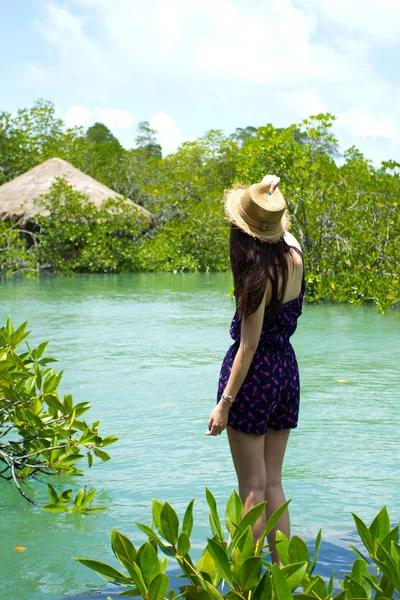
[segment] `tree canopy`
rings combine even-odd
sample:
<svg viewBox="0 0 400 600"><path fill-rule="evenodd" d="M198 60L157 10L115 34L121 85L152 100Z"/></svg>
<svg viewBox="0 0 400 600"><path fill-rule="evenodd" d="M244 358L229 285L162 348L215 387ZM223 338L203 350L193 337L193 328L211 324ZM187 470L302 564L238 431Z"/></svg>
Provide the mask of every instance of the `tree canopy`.
<svg viewBox="0 0 400 600"><path fill-rule="evenodd" d="M306 254L307 289L309 301L323 299L356 303L366 301L375 302L382 311L399 300L400 233L399 229L400 163L388 160L377 167L353 146L340 155L339 143L332 132L333 114L318 114L285 128L277 128L270 124L238 128L229 136L218 130L212 130L195 140L185 142L173 153L163 157L155 132L146 121L138 124L135 148L125 150L104 123L96 123L85 132L80 128L66 128L50 102L39 100L30 108L19 110L16 117L4 112L0 114L0 183L4 183L49 158L57 155L120 193L149 209L157 217L154 228L132 227L131 235L119 221L120 238L113 234L103 219L93 219L92 244L84 231L88 224L72 217L86 201L59 185L46 201L53 215L50 226L40 221L40 242L33 252L17 235L18 225L3 223L0 235L0 269L3 274L40 269L44 248L53 241L56 228L65 244L54 245L46 266L57 272L94 271L152 271L225 270L229 267L228 252L228 226L224 219L222 200L224 190L239 182L249 184L261 180L266 173L274 173L282 178L281 186L292 218L292 230L303 246ZM64 250L67 242L76 250L72 255ZM110 260L97 259L112 254Z"/></svg>

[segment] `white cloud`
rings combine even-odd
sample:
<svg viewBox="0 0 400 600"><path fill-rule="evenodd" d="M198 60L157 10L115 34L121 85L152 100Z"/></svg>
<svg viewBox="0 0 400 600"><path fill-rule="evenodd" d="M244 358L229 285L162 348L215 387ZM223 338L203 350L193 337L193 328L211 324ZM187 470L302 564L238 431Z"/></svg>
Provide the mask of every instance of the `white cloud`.
<svg viewBox="0 0 400 600"><path fill-rule="evenodd" d="M391 117L387 115L379 116L375 116L369 112L362 106L358 106L350 109L344 113L340 114L336 122L336 129L346 131L349 137L368 138L395 138L400 136L400 128L394 122Z"/></svg>
<svg viewBox="0 0 400 600"><path fill-rule="evenodd" d="M177 90L173 113L188 109L180 101L180 87L186 102L192 100L198 88L203 95L202 121L214 125L213 112L226 107L233 129L245 118L254 118L254 125L262 124L266 113L269 121L281 126L313 114L324 110L340 116L337 129L345 142L369 149L371 140L384 140L384 148L379 141L379 152L389 153L398 149L400 143L398 125L400 121L400 79L397 73L399 54L393 54L393 78L389 67L379 70L375 51L389 52L385 62L392 60L391 49L399 51L400 3L396 0L266 0L203 0L201 4L182 0L134 2L130 0L63 0L52 0L47 6L46 12L38 27L59 60L54 72L54 84L85 96L90 92L95 98L114 89L119 98L157 93L157 78L169 81ZM184 136L166 114L158 119L164 151L177 145ZM129 122L126 116L110 114L106 117L117 127ZM205 133L196 129L197 115L189 135ZM76 118L88 120L87 113L78 110ZM141 82L151 78L153 83L146 89ZM142 112L139 119L148 119L149 115ZM237 103L230 103L231 95Z"/></svg>
<svg viewBox="0 0 400 600"><path fill-rule="evenodd" d="M97 121L101 122L111 129L123 130L131 128L135 122L135 119L128 111L119 109L92 109L87 107L76 105L71 105L68 109L64 117L64 121L68 127L78 126L87 127Z"/></svg>
<svg viewBox="0 0 400 600"><path fill-rule="evenodd" d="M307 11L320 16L330 23L338 26L345 32L352 35L356 34L372 43L383 46L400 45L399 25L400 21L400 3L396 0L336 0L332 2L328 0L297 0L298 5Z"/></svg>
<svg viewBox="0 0 400 600"><path fill-rule="evenodd" d="M158 132L156 136L163 149L163 154L168 154L175 151L185 140L172 116L160 111L152 115L149 122L150 126Z"/></svg>
<svg viewBox="0 0 400 600"><path fill-rule="evenodd" d="M35 85L46 85L49 83L49 79L47 71L42 65L31 62L26 62L23 66L21 74L21 78L25 83Z"/></svg>

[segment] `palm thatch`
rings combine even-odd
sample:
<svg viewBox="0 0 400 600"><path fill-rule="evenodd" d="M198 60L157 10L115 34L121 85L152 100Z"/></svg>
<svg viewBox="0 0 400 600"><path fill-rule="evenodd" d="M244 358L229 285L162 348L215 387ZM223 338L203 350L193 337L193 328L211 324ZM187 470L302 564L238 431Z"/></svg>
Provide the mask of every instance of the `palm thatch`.
<svg viewBox="0 0 400 600"><path fill-rule="evenodd" d="M100 207L103 202L110 198L117 198L121 196L103 184L77 169L67 162L58 158L52 158L10 181L0 186L0 220L17 220L22 224L27 222L35 215L47 216L50 212L39 205L40 197L49 192L56 178L62 178L77 191L87 195L89 199L96 207ZM125 199L130 205L136 207L139 213L144 216L153 224L154 218L151 213L131 200Z"/></svg>

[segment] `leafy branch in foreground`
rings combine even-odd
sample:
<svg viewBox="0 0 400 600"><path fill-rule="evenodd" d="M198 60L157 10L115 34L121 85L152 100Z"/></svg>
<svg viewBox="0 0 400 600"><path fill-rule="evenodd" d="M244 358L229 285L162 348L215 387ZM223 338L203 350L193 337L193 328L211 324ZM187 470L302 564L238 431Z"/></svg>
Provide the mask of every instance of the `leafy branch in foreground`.
<svg viewBox="0 0 400 600"><path fill-rule="evenodd" d="M82 402L74 404L72 395L66 393L62 400L57 390L62 378L63 372L57 373L50 365L57 360L44 355L49 342L44 342L35 348L30 348L27 342L27 351L17 354L16 349L30 334L26 331L27 321L15 329L9 318L6 325L0 329L0 478L13 482L22 496L32 503L33 499L27 492L35 493L27 481L32 478L38 479L42 476L62 474L79 475L82 471L77 468L77 463L87 456L89 468L93 465L94 455L105 462L111 457L102 449L118 440L114 435L102 437L98 434L99 421L89 425L80 418L90 407L90 402Z"/></svg>
<svg viewBox="0 0 400 600"><path fill-rule="evenodd" d="M137 527L148 536L148 541L138 548L123 534L113 529L111 535L111 545L115 556L124 570L120 570L100 561L84 558L73 559L98 573L102 578L126 589L119 596L139 596L145 600L176 600L181 597L190 600L289 600L339 600L400 598L400 562L399 525L391 529L388 511L384 506L368 528L360 518L353 515L368 557L355 547L351 546L357 557L350 573L340 582L341 590L336 589L334 572L327 583L319 574L314 574L321 542L321 531L317 534L314 555L311 560L307 545L299 536L293 536L290 540L278 530L275 542L282 567L267 561L272 544L264 543L287 507L287 503L281 507L269 518L261 539L254 543L252 529L265 508L265 502L257 505L242 517L243 504L234 490L228 501L225 513L225 524L230 536L227 540L213 495L206 489L207 502L210 508L209 520L212 532L202 555L195 565L190 555L194 499L189 503L181 524L175 510L168 504L153 500L151 527L136 522ZM168 558L159 558L158 551L177 560L181 573L177 576L187 580L178 590L169 589L169 579L166 573ZM300 587L303 592L292 595Z"/></svg>

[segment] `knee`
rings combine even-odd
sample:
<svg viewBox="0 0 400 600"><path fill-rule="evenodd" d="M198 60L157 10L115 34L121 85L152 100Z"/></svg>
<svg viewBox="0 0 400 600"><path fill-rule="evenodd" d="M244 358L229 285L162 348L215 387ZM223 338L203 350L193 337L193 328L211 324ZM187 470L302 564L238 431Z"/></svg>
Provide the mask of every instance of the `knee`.
<svg viewBox="0 0 400 600"><path fill-rule="evenodd" d="M251 497L258 498L263 496L265 492L266 481L265 478L261 478L257 479L251 480L245 482L241 487L242 494L247 497Z"/></svg>
<svg viewBox="0 0 400 600"><path fill-rule="evenodd" d="M272 493L277 490L280 490L282 487L282 482L280 476L279 478L269 479L268 480L266 484L266 488L265 488L267 493Z"/></svg>

